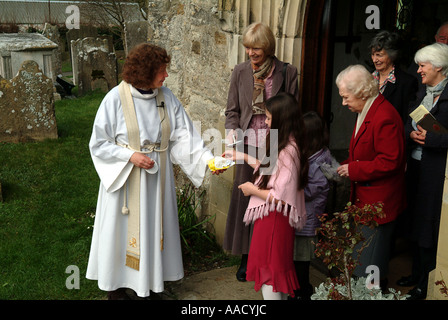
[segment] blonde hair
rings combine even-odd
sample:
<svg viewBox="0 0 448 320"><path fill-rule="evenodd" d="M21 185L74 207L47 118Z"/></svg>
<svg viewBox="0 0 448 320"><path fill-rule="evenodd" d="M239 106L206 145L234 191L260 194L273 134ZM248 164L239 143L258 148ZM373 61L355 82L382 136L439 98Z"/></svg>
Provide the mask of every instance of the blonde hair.
<svg viewBox="0 0 448 320"><path fill-rule="evenodd" d="M417 51L415 55L415 59L414 59L417 64L424 62L430 63L434 68L442 68L442 74L446 77L448 77L448 45L440 43L434 43L424 47Z"/></svg>
<svg viewBox="0 0 448 320"><path fill-rule="evenodd" d="M243 32L243 46L250 48L258 48L262 49L269 56L275 55L275 39L274 35L272 31L269 27L262 23L253 23L246 28Z"/></svg>
<svg viewBox="0 0 448 320"><path fill-rule="evenodd" d="M336 84L339 89L342 85L347 90L353 94L358 98L368 98L376 96L379 92L378 82L373 78L372 74L362 65L351 65L338 74L336 80Z"/></svg>

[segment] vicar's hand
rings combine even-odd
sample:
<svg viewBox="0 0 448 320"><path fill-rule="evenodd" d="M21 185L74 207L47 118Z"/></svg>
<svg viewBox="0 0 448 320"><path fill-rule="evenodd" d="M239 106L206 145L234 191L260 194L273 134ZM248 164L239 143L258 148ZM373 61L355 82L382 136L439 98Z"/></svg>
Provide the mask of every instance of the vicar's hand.
<svg viewBox="0 0 448 320"><path fill-rule="evenodd" d="M134 165L145 170L150 169L154 167L154 160L153 160L144 154L136 152L131 156L130 160Z"/></svg>

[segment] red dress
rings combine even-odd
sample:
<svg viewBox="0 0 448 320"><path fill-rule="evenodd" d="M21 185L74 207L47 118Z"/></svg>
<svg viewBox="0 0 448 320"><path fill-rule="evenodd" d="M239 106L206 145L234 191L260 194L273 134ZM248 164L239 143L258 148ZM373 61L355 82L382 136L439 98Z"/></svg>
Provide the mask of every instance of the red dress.
<svg viewBox="0 0 448 320"><path fill-rule="evenodd" d="M279 154L276 168L273 172L267 186L269 193L266 200L253 196L251 198L244 219L246 223L254 223L253 233L250 246L246 275L247 281L255 281L254 289L258 291L264 284L273 286L273 292L281 292L294 296L294 290L300 289L294 266L293 257L295 230L301 230L306 222L306 213L304 191L293 187L298 184L298 156L295 141L291 141Z"/></svg>
<svg viewBox="0 0 448 320"><path fill-rule="evenodd" d="M255 281L254 289L258 292L263 284L271 285L274 292L280 292L287 293L294 298L294 290L299 290L299 284L294 267L293 257L295 232L293 227L289 223L289 218L280 212L275 211L270 213L267 217L255 221L251 244L247 264L246 281Z"/></svg>

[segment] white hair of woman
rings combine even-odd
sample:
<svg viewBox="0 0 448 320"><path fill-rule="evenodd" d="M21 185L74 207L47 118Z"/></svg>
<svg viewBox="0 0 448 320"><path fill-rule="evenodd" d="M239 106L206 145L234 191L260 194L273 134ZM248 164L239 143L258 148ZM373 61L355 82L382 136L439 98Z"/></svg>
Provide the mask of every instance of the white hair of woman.
<svg viewBox="0 0 448 320"><path fill-rule="evenodd" d="M365 100L377 96L379 92L378 84L369 71L363 66L358 64L359 65L352 65L340 72L336 79L336 84L339 88L343 86L347 90L353 94L358 98Z"/></svg>
<svg viewBox="0 0 448 320"><path fill-rule="evenodd" d="M448 77L448 45L441 43L434 43L424 47L417 51L414 59L417 64L426 62L431 64L435 68L442 68L441 73L446 77Z"/></svg>

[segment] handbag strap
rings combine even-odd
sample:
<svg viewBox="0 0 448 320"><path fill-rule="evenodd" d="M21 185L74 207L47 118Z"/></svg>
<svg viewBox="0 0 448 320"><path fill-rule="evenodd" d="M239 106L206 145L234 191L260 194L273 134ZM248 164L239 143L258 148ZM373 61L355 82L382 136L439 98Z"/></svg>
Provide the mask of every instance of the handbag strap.
<svg viewBox="0 0 448 320"><path fill-rule="evenodd" d="M284 63L283 68L282 74L283 76L283 80L282 85L280 91L281 92L285 92L286 82L286 74L287 68L289 64L290 63Z"/></svg>

